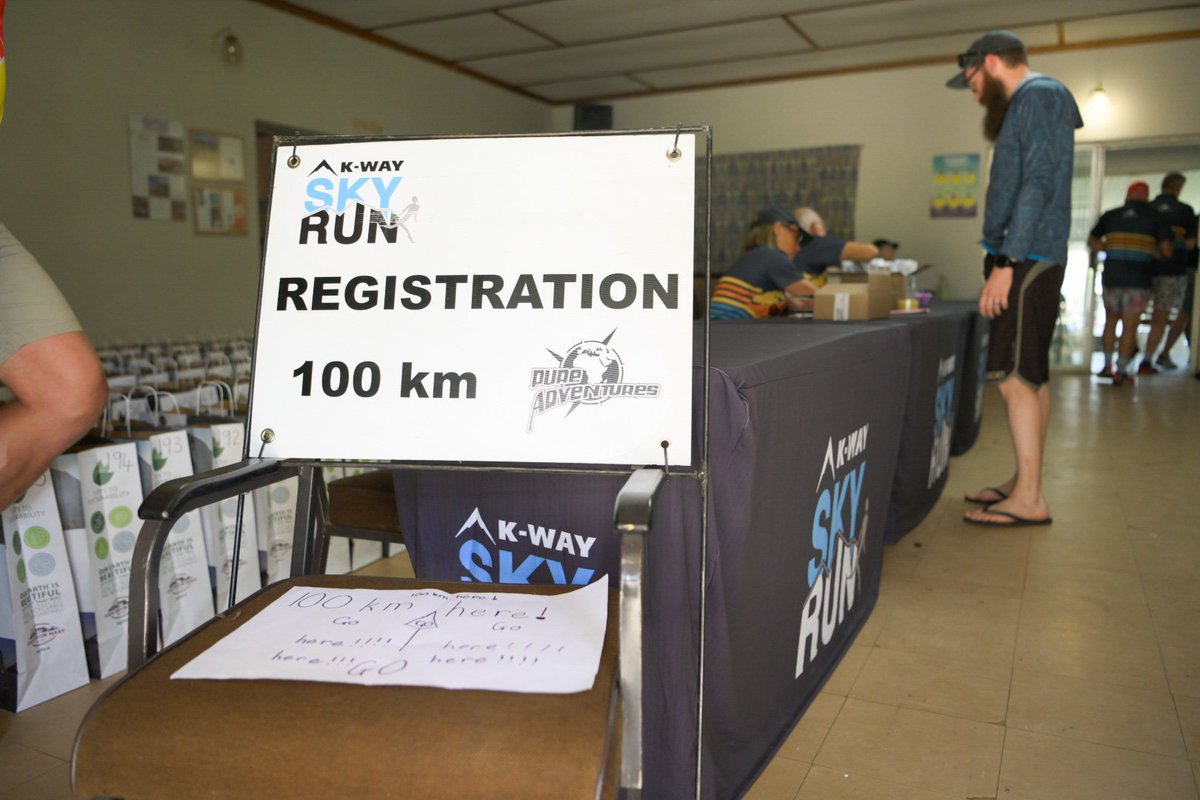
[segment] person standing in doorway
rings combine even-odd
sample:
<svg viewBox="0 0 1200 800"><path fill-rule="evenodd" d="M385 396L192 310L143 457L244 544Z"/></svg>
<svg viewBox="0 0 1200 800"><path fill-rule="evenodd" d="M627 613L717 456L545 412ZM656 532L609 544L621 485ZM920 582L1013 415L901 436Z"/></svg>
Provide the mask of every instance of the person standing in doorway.
<svg viewBox="0 0 1200 800"><path fill-rule="evenodd" d="M1150 203L1167 221L1174 235L1174 249L1171 255L1158 261L1153 280L1153 312L1143 360L1137 374L1148 375L1158 373L1155 365L1167 369L1175 369L1177 365L1170 359L1169 350L1190 318L1190 305L1185 306L1185 297L1190 302L1188 295L1188 250L1194 250L1197 242L1197 216L1190 205L1180 202L1179 197L1185 182L1184 175L1172 171L1163 178L1160 195ZM1171 311L1176 312L1177 321L1182 318L1178 331L1168 338L1168 344L1155 361L1155 354L1169 323Z"/></svg>
<svg viewBox="0 0 1200 800"><path fill-rule="evenodd" d="M1172 233L1164 218L1149 203L1149 185L1142 181L1136 181L1128 186L1125 205L1105 212L1090 232L1088 243L1091 250L1105 253L1102 276L1104 305L1106 316L1102 340L1105 362L1101 375L1112 379L1114 387L1133 380L1130 369L1137 345L1137 329L1150 297L1154 265L1157 258L1168 257L1171 250ZM1115 370L1112 359L1118 324L1122 327Z"/></svg>
<svg viewBox="0 0 1200 800"><path fill-rule="evenodd" d="M993 526L1045 525L1051 522L1050 508L1043 491L1042 468L1050 412L1049 375L1049 348L1057 319L1070 225L1074 131L1084 125L1074 98L1060 82L1030 70L1025 45L1014 33L994 30L977 39L958 59L960 70L946 85L953 89L970 89L976 101L984 106L984 135L995 147L989 178L983 227L984 283L979 299L979 313L991 320L987 378L998 383L1005 406L1017 466L1010 479L965 497L983 507L964 514L968 523Z"/></svg>

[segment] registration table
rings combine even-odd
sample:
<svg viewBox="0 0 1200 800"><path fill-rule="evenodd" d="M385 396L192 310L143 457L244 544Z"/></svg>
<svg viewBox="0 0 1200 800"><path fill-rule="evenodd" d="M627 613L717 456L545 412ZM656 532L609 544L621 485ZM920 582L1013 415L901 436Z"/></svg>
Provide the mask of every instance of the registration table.
<svg viewBox="0 0 1200 800"><path fill-rule="evenodd" d="M937 403L955 403L958 390L941 388L963 361L949 356L950 339L967 334L967 312L950 309L911 320L829 324L804 320L712 324L710 343L707 471L671 475L656 505L653 531L648 538L644 665L646 798L694 798L700 754L700 797L729 799L745 791L778 748L865 621L877 597L884 541L906 523L891 513L903 480L915 481L916 451L939 437ZM578 584L618 573L619 546L612 532L613 501L624 478L617 476L399 470L395 474L399 517L419 578ZM695 453L702 452L702 336L697 337ZM928 484L930 450L923 451L922 503L941 489Z"/></svg>

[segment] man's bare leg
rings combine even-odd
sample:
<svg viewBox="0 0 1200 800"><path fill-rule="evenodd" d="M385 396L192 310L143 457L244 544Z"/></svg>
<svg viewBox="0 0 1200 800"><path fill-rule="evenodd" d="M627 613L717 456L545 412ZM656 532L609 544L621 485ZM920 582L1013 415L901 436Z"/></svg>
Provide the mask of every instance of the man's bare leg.
<svg viewBox="0 0 1200 800"><path fill-rule="evenodd" d="M1002 381L999 387L1005 403L1009 427L1017 463L1015 474L1010 480L996 487L1009 496L981 509L975 509L966 513L966 518L984 522L1006 523L1012 520L1004 515L989 513L988 508L1001 510L1025 519L1035 520L1049 518L1049 507L1043 493L1042 482L1043 457L1050 415L1050 397L1048 384L1034 389L1014 375Z"/></svg>

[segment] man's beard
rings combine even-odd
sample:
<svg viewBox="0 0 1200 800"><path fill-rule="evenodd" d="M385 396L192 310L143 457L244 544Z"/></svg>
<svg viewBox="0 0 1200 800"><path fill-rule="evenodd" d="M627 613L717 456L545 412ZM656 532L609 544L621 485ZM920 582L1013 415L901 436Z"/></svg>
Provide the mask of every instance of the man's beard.
<svg viewBox="0 0 1200 800"><path fill-rule="evenodd" d="M983 131L986 139L991 142L995 142L999 135L1010 101L1003 83L984 72L982 77L983 85L981 90L980 103L985 106L985 115L983 125Z"/></svg>

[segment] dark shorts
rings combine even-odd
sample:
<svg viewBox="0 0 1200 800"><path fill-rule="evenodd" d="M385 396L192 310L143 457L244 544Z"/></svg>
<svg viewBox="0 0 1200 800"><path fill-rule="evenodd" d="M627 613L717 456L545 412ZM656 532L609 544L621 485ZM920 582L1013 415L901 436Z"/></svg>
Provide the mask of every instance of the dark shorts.
<svg viewBox="0 0 1200 800"><path fill-rule="evenodd" d="M991 320L987 372L988 380L999 381L1016 374L1023 382L1036 388L1049 381L1049 350L1059 314L1061 298L1060 292L1065 270L1062 265L1027 260L1013 267L1013 281L1008 300L1008 306L999 317Z"/></svg>

